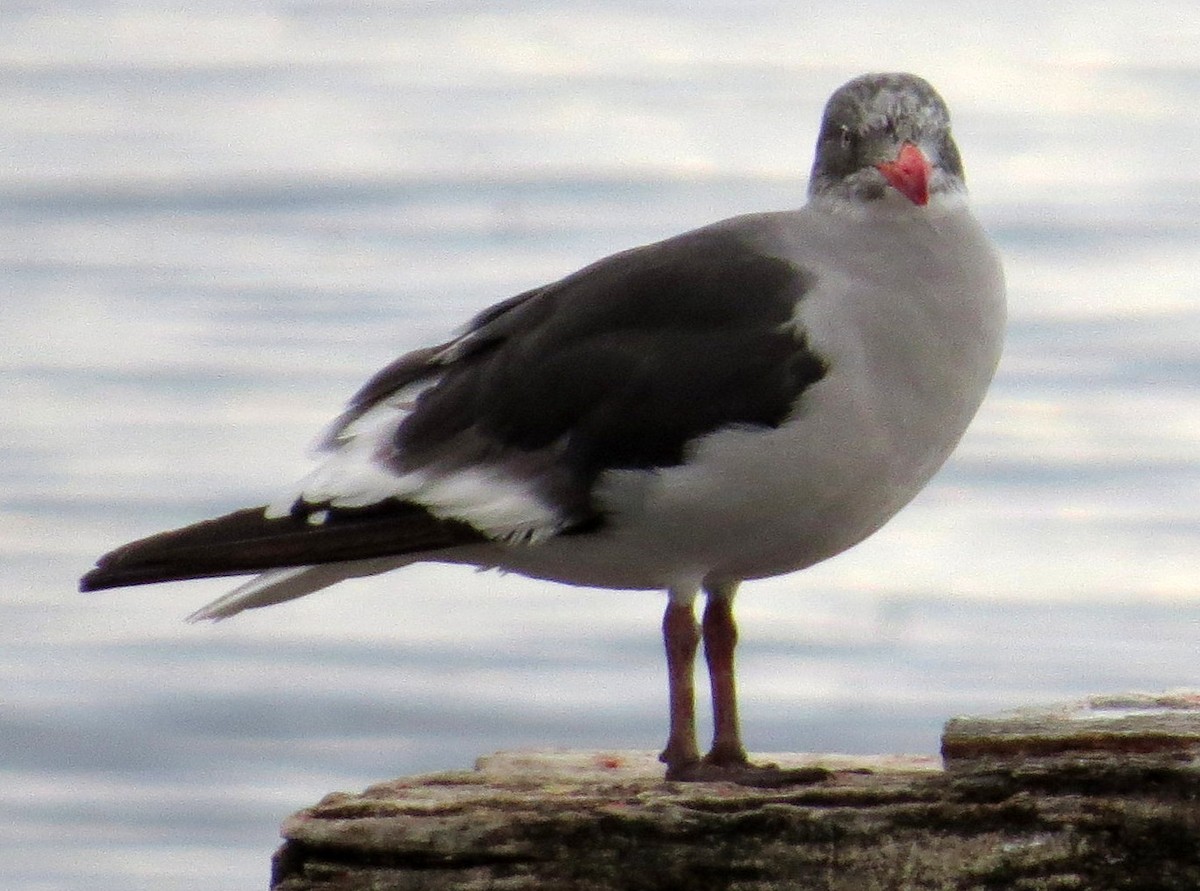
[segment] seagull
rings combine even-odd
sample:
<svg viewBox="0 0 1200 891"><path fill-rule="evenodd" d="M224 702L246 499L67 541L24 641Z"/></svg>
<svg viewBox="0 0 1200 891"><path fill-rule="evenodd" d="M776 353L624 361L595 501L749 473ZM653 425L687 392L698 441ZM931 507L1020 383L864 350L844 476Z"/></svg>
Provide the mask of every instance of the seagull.
<svg viewBox="0 0 1200 891"><path fill-rule="evenodd" d="M457 338L401 356L368 380L320 440L316 469L276 503L250 508L127 544L102 557L79 584L82 591L206 577L252 575L243 585L192 614L191 621L215 620L300 597L350 578L374 575L419 562L462 564L578 586L665 591L663 632L668 679L669 735L660 757L670 780L751 782L778 777L772 766L752 763L742 742L735 684L735 595L741 582L799 571L846 550L877 530L918 493L947 459L979 407L999 359L1005 318L1003 272L996 253L969 208L963 172L944 101L927 81L910 74L860 75L835 91L824 108L805 205L796 210L742 215L609 256L550 284L530 289L478 313ZM714 731L710 750L700 753L695 723L694 663L702 641L710 681ZM706 602L699 623L694 608L701 592Z"/></svg>

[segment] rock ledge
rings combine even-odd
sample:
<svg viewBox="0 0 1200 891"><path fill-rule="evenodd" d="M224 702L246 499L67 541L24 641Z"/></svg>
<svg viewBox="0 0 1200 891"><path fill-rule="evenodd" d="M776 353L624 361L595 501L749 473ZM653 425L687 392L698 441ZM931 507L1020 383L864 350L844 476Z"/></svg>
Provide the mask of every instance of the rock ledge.
<svg viewBox="0 0 1200 891"><path fill-rule="evenodd" d="M335 793L287 819L274 864L273 891L461 891L551 889L582 891L694 889L863 891L917 889L1200 889L1200 694L1095 697L1081 703L949 721L942 741L946 768L934 759L915 757L781 754L760 757L785 767L813 768L814 782L764 790L726 783L668 784L653 752L502 752L479 760L475 769L398 779L355 794Z"/></svg>

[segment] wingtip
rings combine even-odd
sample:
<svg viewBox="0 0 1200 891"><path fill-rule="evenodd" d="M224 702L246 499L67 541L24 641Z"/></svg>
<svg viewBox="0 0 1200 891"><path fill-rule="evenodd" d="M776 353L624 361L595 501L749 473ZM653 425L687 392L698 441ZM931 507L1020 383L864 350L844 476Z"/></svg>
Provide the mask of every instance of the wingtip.
<svg viewBox="0 0 1200 891"><path fill-rule="evenodd" d="M100 558L95 567L81 577L78 584L79 593L88 593L116 588L142 585L165 581L174 580L173 576L163 574L154 567L140 566L123 559L124 548Z"/></svg>
<svg viewBox="0 0 1200 891"><path fill-rule="evenodd" d="M78 589L79 593L89 593L105 589L111 587L111 584L106 584L105 573L101 566L97 566L81 577L78 584Z"/></svg>

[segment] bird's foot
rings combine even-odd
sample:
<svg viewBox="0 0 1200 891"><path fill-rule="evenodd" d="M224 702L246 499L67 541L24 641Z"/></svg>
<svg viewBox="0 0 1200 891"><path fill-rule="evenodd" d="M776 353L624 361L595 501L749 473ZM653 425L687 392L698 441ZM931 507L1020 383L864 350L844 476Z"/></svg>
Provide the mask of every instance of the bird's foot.
<svg viewBox="0 0 1200 891"><path fill-rule="evenodd" d="M756 764L749 762L744 753L730 757L723 757L714 751L704 758L681 763L669 763L665 777L668 781L683 782L726 782L749 787L768 788L777 788L795 785L808 785L824 781L833 774L829 769L818 767L782 768L775 764Z"/></svg>
<svg viewBox="0 0 1200 891"><path fill-rule="evenodd" d="M658 760L668 766L668 775L674 765L700 763L700 754L694 743L689 744L686 742L680 743L672 739L658 756Z"/></svg>

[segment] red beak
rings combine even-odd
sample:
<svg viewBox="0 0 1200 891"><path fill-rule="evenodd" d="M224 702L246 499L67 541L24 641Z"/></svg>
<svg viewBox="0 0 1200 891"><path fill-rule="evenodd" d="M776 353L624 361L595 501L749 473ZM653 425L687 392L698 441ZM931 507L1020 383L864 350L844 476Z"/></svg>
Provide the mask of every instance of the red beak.
<svg viewBox="0 0 1200 891"><path fill-rule="evenodd" d="M931 164L922 152L910 142L905 142L894 161L875 164L890 185L916 205L923 206L928 202L928 186L931 173Z"/></svg>

